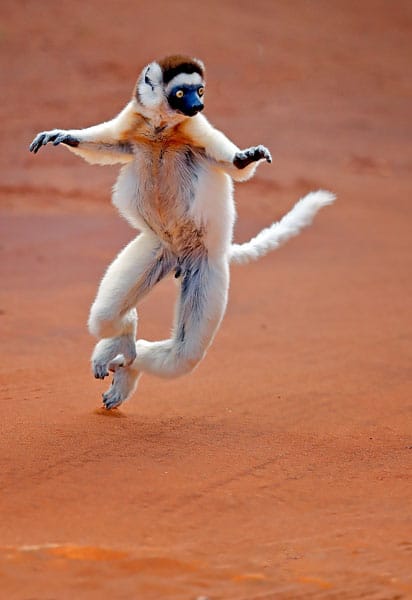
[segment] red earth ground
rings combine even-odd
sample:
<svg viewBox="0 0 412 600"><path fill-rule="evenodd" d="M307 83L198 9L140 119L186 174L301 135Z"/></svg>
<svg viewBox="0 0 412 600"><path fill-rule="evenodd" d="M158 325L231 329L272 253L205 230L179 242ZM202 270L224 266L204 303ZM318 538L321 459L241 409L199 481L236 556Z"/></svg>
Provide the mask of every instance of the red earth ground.
<svg viewBox="0 0 412 600"><path fill-rule="evenodd" d="M3 0L0 9L1 136L1 282L0 597L8 600L113 599L165 600L412 599L412 528L411 265L412 3L408 0L317 0L172 2ZM201 57L208 67L207 116L242 147L262 142L273 151L274 165L262 165L254 181L237 186L238 240L244 240L286 212L302 194L321 187L337 192L338 202L320 214L311 228L279 251L250 266L232 268L231 298L225 320L206 359L192 375L169 383L145 375L136 396L119 411L99 411L101 393L109 384L94 381L88 364L93 342L86 329L88 310L104 268L135 234L110 206L110 189L118 169L89 166L61 148L46 148L34 157L27 148L34 135L42 129L82 127L110 118L127 102L140 68L150 60L178 51ZM166 281L142 303L140 335L153 340L167 334L172 316L174 282Z"/></svg>

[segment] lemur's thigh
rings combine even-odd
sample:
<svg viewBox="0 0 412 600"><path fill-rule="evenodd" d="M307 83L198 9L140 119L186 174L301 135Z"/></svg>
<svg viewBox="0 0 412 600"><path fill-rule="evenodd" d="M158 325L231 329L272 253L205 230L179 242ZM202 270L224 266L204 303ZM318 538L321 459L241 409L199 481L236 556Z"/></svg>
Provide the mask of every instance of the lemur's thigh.
<svg viewBox="0 0 412 600"><path fill-rule="evenodd" d="M138 340L136 346L137 357L134 362L134 368L165 377L175 377L191 371L203 357L212 340L220 324L226 308L229 280L229 272L227 260L211 261L205 255L191 260L183 266L180 296L176 311L173 333L170 339L157 342L148 342L144 340Z"/></svg>
<svg viewBox="0 0 412 600"><path fill-rule="evenodd" d="M89 320L90 332L98 337L111 337L132 332L135 328L136 318L134 308L138 301L158 282L171 271L174 265L174 259L155 235L147 232L141 234L124 248L109 267L100 284L96 298L91 308Z"/></svg>
<svg viewBox="0 0 412 600"><path fill-rule="evenodd" d="M177 344L178 354L186 356L201 357L211 342L224 314L226 308L229 282L229 270L226 261L218 261L212 262L205 257L200 260L190 263L182 278L180 295L177 307L173 332L173 338Z"/></svg>

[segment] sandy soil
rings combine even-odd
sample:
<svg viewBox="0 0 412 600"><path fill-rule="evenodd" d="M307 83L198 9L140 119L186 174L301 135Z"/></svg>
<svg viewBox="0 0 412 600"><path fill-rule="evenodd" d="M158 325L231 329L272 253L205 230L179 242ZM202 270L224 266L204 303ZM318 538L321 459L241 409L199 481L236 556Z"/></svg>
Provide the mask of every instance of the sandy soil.
<svg viewBox="0 0 412 600"><path fill-rule="evenodd" d="M409 1L357 0L187 2L13 1L3 0L0 10L0 57L2 142L0 200L1 288L0 597L8 600L123 599L155 600L356 599L390 600L412 598L411 265L411 102L412 5ZM100 395L107 385L91 378L88 361L93 344L84 324L103 269L134 234L110 206L110 189L118 169L88 166L61 148L47 148L34 158L26 149L35 133L43 129L87 126L113 116L127 100L140 67L151 59L176 51L199 55L208 66L207 116L241 146L264 143L274 152L274 165L261 167L255 180L237 187L237 240L244 240L289 209L300 195L321 187L336 191L340 200L320 214L312 228L278 252L251 266L233 268L229 312L207 358L191 376L168 383L146 376L137 394L121 411L100 412ZM172 315L173 283L167 280L142 305L140 334L153 340L167 333Z"/></svg>

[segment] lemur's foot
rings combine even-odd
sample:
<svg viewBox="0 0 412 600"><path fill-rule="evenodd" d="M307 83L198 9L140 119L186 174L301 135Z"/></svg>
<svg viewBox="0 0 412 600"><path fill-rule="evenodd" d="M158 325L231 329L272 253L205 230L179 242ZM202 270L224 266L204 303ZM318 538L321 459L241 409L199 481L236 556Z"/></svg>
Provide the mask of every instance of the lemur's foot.
<svg viewBox="0 0 412 600"><path fill-rule="evenodd" d="M37 153L40 148L50 142L52 142L55 146L61 143L74 147L76 147L79 145L79 141L77 138L63 130L51 130L53 131L42 132L37 135L32 142L29 148L30 152Z"/></svg>
<svg viewBox="0 0 412 600"><path fill-rule="evenodd" d="M99 379L103 379L109 374L109 370L115 371L117 367L126 367L132 363L136 357L136 349L134 336L128 335L124 335L112 338L105 338L99 341L96 345L92 355L92 369L95 377Z"/></svg>
<svg viewBox="0 0 412 600"><path fill-rule="evenodd" d="M238 169L243 169L251 163L256 162L263 159L270 163L272 162L272 158L270 152L266 147L262 145L258 145L244 150L237 153L234 158L233 163Z"/></svg>
<svg viewBox="0 0 412 600"><path fill-rule="evenodd" d="M125 368L120 367L115 370L111 387L106 392L102 394L103 404L106 409L109 410L117 407L129 398L136 389L139 377L139 372L129 367Z"/></svg>

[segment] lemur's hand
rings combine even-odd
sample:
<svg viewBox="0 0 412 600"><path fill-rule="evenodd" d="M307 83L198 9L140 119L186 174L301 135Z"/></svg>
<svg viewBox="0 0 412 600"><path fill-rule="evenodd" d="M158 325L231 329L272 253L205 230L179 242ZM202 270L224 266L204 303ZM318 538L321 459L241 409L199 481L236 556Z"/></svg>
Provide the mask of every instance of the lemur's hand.
<svg viewBox="0 0 412 600"><path fill-rule="evenodd" d="M266 147L262 145L257 146L248 148L235 154L234 158L233 163L238 169L243 169L251 163L256 162L263 159L270 163L272 162L272 158L270 152Z"/></svg>
<svg viewBox="0 0 412 600"><path fill-rule="evenodd" d="M61 143L74 147L79 146L79 140L75 137L71 135L66 131L62 130L53 130L39 133L34 139L30 145L29 150L34 153L37 153L40 148L50 142L52 142L55 146Z"/></svg>

